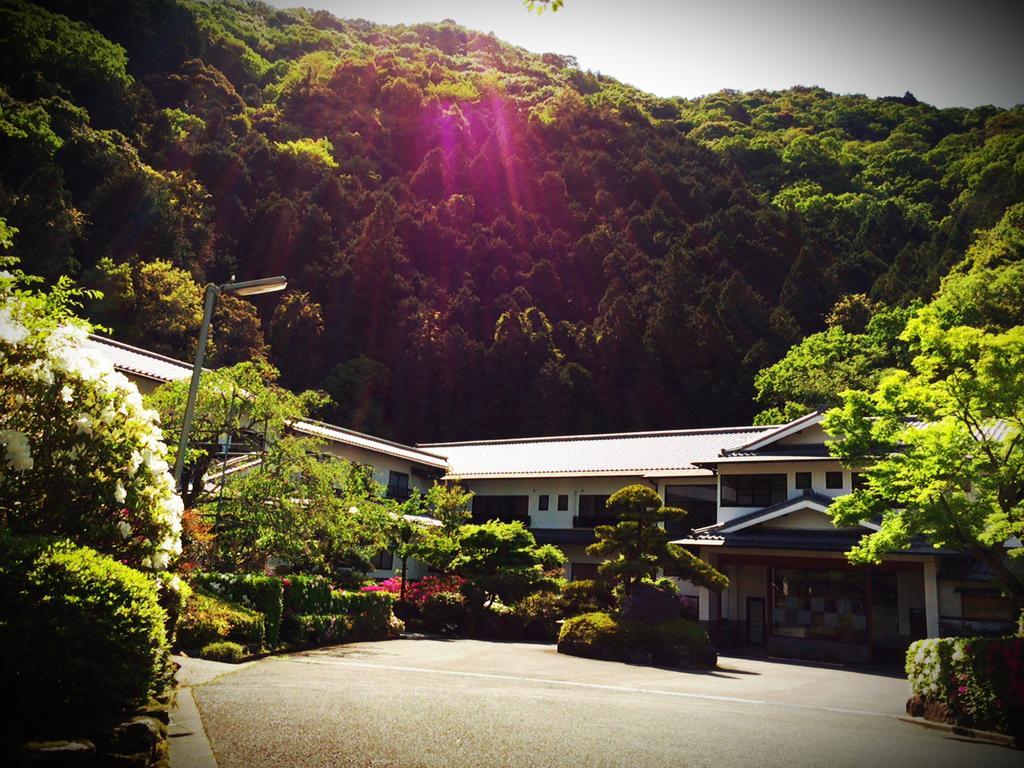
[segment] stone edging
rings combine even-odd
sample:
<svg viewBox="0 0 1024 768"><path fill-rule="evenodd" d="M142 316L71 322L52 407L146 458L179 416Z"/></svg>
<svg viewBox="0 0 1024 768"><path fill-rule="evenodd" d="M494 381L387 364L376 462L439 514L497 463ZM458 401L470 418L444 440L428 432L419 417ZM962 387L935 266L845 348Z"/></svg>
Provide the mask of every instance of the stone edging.
<svg viewBox="0 0 1024 768"><path fill-rule="evenodd" d="M969 728L925 719L920 717L908 716L899 716L899 719L905 722L931 729L940 730L958 737L996 745L1019 749L1024 749L1024 738L1017 737L1006 734Z"/></svg>

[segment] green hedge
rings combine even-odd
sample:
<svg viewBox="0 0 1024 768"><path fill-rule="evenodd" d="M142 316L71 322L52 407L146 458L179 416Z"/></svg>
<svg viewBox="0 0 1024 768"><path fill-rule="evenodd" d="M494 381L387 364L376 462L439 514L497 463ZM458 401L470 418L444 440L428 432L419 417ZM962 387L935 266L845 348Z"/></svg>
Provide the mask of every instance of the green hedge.
<svg viewBox="0 0 1024 768"><path fill-rule="evenodd" d="M592 658L679 666L714 667L717 659L706 632L695 623L680 618L658 624L627 621L609 613L593 612L572 618L564 622L558 638L558 652Z"/></svg>
<svg viewBox="0 0 1024 768"><path fill-rule="evenodd" d="M951 720L961 725L1024 736L1024 637L1000 638L949 638L920 640L911 645L906 655L906 670L914 695L921 700L922 708L930 704L941 704Z"/></svg>
<svg viewBox="0 0 1024 768"><path fill-rule="evenodd" d="M193 586L206 593L241 605L263 614L266 644L271 648L276 647L279 641L283 607L283 586L280 578L258 574L197 573L193 578Z"/></svg>
<svg viewBox="0 0 1024 768"><path fill-rule="evenodd" d="M238 604L195 591L187 601L178 622L176 647L190 649L199 648L218 641L231 641L247 645L258 651L265 645L265 615Z"/></svg>
<svg viewBox="0 0 1024 768"><path fill-rule="evenodd" d="M315 575L293 575L282 579L283 589L283 615L300 614L330 614L333 609L333 589L330 581L326 577Z"/></svg>
<svg viewBox="0 0 1024 768"><path fill-rule="evenodd" d="M347 642L355 639L354 623L352 617L340 614L318 615L309 615L293 614L288 617L287 628L289 641L301 646L316 646Z"/></svg>
<svg viewBox="0 0 1024 768"><path fill-rule="evenodd" d="M155 580L89 548L78 547L70 542L0 536L0 687L11 706L0 724L0 729L21 738L58 733L67 727L82 728L86 722L102 723L141 703L167 679L167 650L164 613L159 604Z"/></svg>
<svg viewBox="0 0 1024 768"><path fill-rule="evenodd" d="M238 663L242 661L245 656L245 648L241 645L235 642L227 641L220 641L207 644L199 651L199 656L204 659L229 663Z"/></svg>
<svg viewBox="0 0 1024 768"><path fill-rule="evenodd" d="M311 588L303 593L301 600L292 601L293 605L306 605L327 610L308 613L287 613L283 621L282 636L285 641L297 645L308 646L359 640L380 639L392 635L392 615L393 594L382 592L354 592L332 591L326 600L318 585L306 583Z"/></svg>

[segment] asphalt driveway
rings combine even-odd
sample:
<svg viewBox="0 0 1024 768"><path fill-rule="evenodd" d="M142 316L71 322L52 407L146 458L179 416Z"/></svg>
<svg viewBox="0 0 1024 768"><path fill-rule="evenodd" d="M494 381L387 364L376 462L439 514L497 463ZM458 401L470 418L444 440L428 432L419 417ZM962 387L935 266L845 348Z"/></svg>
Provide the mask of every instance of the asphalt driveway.
<svg viewBox="0 0 1024 768"><path fill-rule="evenodd" d="M227 672L192 689L219 768L289 768L293 766L716 766L957 766L1020 765L1022 753L1008 748L960 741L941 733L898 721L908 694L907 682L898 676L863 671L724 657L714 672L684 672L574 658L557 654L553 646L464 640L403 640L349 645L272 658L238 668L187 663L183 673L194 682Z"/></svg>

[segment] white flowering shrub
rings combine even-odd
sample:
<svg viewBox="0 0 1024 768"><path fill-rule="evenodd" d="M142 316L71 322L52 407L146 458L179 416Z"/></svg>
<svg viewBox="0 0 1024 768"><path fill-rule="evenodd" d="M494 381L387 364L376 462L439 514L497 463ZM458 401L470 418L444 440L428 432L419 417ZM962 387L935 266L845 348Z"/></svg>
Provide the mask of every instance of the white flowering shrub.
<svg viewBox="0 0 1024 768"><path fill-rule="evenodd" d="M145 408L137 388L102 355L87 348L88 325L72 315L81 292L64 279L46 293L33 289L34 278L3 269L12 265L10 259L0 259L0 526L16 534L60 534L136 567L162 571L180 551L182 504L174 488L156 412Z"/></svg>

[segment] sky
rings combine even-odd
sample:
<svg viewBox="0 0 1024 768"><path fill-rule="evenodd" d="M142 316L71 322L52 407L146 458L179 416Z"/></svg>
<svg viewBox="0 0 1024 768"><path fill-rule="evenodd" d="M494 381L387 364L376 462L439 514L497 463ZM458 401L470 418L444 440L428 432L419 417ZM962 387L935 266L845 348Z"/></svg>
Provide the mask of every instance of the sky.
<svg viewBox="0 0 1024 768"><path fill-rule="evenodd" d="M468 28L486 32L534 52L552 52L576 56L582 68L597 71L660 96L696 97L722 89L781 89L796 85L817 85L838 93L863 93L874 97L912 92L918 99L941 107L991 104L1006 107L1024 102L1024 0L632 0L567 0L560 11L532 14L517 0L271 0L271 5L323 8L342 18L361 18L385 24L413 23L451 19Z"/></svg>

